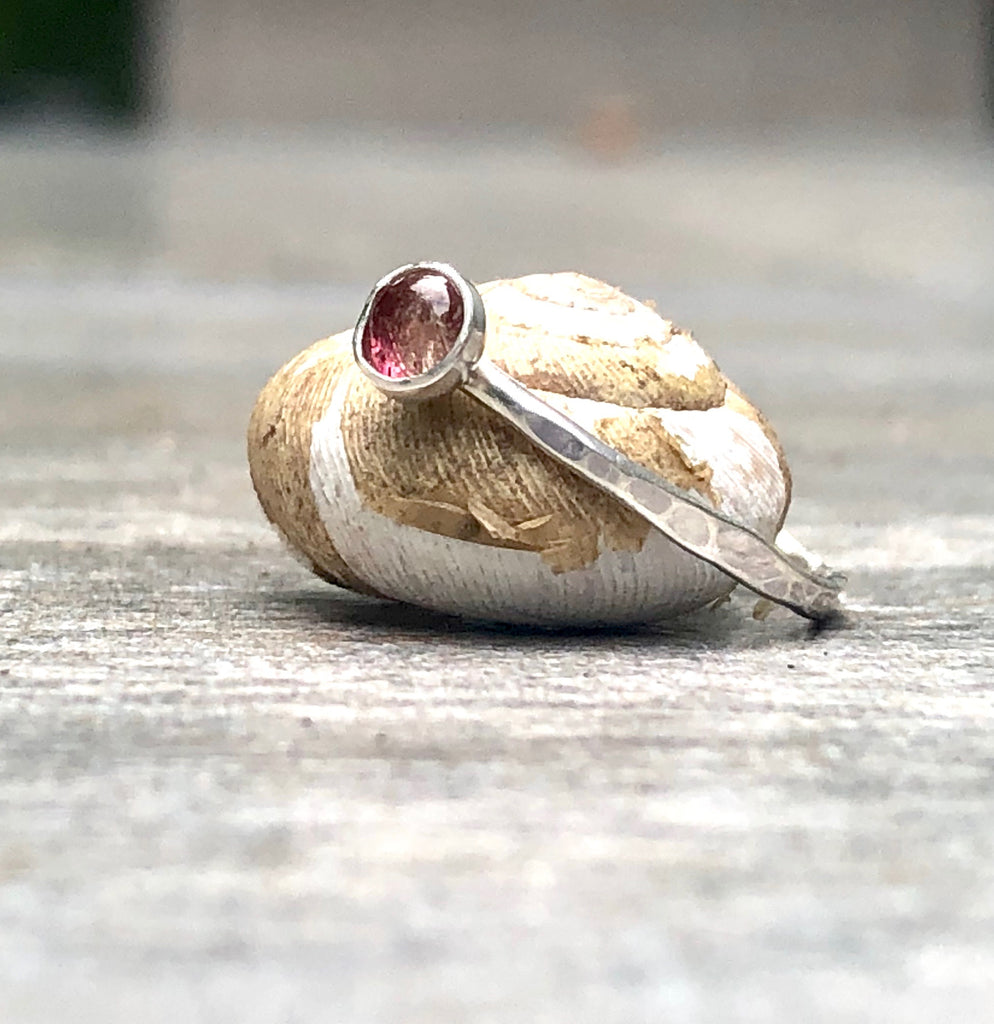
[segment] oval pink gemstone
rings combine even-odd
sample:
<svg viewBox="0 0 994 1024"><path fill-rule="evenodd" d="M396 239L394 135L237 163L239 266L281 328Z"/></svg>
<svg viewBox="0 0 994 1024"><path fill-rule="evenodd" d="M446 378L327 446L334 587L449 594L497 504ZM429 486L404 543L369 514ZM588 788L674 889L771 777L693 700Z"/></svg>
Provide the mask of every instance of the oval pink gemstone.
<svg viewBox="0 0 994 1024"><path fill-rule="evenodd" d="M372 301L361 339L361 352L367 363L381 375L392 378L413 378L428 371L446 356L457 340L464 323L464 305L461 294L455 283L439 271L423 267L406 270L378 292Z"/></svg>

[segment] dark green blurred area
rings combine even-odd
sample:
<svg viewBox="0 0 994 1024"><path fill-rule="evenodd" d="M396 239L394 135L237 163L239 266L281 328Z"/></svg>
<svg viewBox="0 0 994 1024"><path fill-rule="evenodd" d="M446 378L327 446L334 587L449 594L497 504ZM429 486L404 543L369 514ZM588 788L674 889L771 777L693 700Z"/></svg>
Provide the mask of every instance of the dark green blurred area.
<svg viewBox="0 0 994 1024"><path fill-rule="evenodd" d="M57 116L83 117L100 121L131 123L140 118L144 104L141 69L141 21L138 0L0 0L0 116L17 118L42 112Z"/></svg>

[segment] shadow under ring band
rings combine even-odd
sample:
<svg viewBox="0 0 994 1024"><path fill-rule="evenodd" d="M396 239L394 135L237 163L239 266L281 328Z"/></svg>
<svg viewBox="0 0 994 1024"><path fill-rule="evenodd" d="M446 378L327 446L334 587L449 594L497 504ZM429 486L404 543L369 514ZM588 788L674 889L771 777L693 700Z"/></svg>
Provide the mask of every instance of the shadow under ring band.
<svg viewBox="0 0 994 1024"><path fill-rule="evenodd" d="M400 267L381 279L371 291L353 332L355 362L384 394L403 401L422 401L461 388L505 419L544 452L639 515L678 546L709 563L755 593L818 623L841 616L840 592L845 578L837 573L820 574L807 569L749 527L731 519L599 439L484 358L486 318L482 297L472 284L447 263L423 262Z"/></svg>

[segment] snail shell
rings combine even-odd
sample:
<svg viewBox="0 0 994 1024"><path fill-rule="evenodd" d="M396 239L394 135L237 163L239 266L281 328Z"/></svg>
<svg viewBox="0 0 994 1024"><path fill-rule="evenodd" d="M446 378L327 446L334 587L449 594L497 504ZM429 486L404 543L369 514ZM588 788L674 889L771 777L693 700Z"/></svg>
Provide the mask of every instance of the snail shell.
<svg viewBox="0 0 994 1024"><path fill-rule="evenodd" d="M249 424L248 451L253 483L265 513L292 549L321 577L341 587L478 619L554 625L643 623L703 606L725 596L735 585L728 576L682 550L634 514L533 447L505 421L461 391L421 404L403 404L382 395L352 362L351 329L316 343L281 368L261 392ZM782 524L789 501L790 477L779 443L763 417L728 381L694 339L650 308L601 282L572 272L496 281L480 287L487 313L487 355L494 363L606 442L772 540Z"/></svg>

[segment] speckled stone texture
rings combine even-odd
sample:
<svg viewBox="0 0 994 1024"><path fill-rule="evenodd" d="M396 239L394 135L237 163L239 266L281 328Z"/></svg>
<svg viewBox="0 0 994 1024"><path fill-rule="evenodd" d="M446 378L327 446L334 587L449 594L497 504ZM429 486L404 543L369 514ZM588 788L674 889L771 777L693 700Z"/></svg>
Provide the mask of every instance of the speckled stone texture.
<svg viewBox="0 0 994 1024"><path fill-rule="evenodd" d="M178 143L148 150L36 151L4 141L0 305L0 1019L7 1024L208 1024L533 1022L727 1024L988 1022L994 994L994 348L990 152L911 143L844 155L831 140L784 159L746 148L697 152L696 206L672 189L672 162L600 169L592 188L655 209L650 221L604 220L622 226L600 262L587 227L572 221L556 157L522 153L475 162L463 209L483 224L477 251L447 252L443 230L405 257L456 259L476 278L569 266L612 279L686 325L773 421L795 470L792 530L851 577L852 627L818 635L784 611L756 623L745 594L718 611L631 632L548 634L483 629L335 590L293 563L265 525L248 481L242 437L250 406L268 375L309 341L348 324L373 280L400 261L375 222L351 249L363 272L327 276L351 284L247 283L243 237L284 256L281 275L316 281L329 267L289 234L212 209L198 271L181 241L205 194L270 175L277 204L311 203L320 187L301 153L248 148L205 154ZM512 266L507 230L486 249L487 224L532 226L526 209L494 184L511 164L560 229ZM466 149L411 152L410 186L457 173ZM148 179L169 197L143 221L104 190ZM667 227L697 217L690 270L664 246ZM75 215L28 225L49 187ZM361 195L393 194L376 161L354 179ZM839 225L862 209L859 235Z"/></svg>

